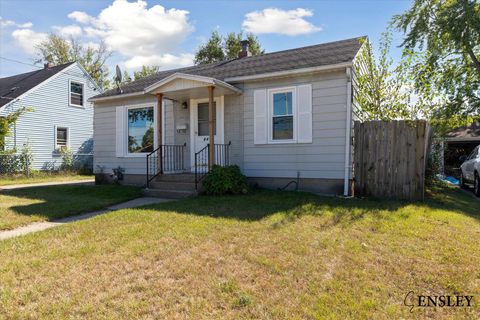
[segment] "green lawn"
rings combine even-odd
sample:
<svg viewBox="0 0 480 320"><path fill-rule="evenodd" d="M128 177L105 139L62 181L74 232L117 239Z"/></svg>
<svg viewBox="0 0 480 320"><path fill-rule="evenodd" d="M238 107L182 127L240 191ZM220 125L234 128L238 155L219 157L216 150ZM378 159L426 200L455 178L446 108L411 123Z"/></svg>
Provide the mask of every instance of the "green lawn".
<svg viewBox="0 0 480 320"><path fill-rule="evenodd" d="M89 186L66 185L60 186L36 187L0 192L0 230L12 229L16 227L28 224L32 222L49 220L73 215L101 209L107 206L135 198L141 195L140 189L132 187L112 186Z"/></svg>
<svg viewBox="0 0 480 320"><path fill-rule="evenodd" d="M2 185L3 186L19 184L28 184L50 182L60 182L73 181L90 180L94 179L94 175L81 175L76 173L62 172L57 173L39 172L35 172L29 177L23 174L9 175L0 175L0 189Z"/></svg>
<svg viewBox="0 0 480 320"><path fill-rule="evenodd" d="M404 318L473 319L480 316L480 202L454 189L434 189L426 203L411 204L400 202L331 198L291 192L259 191L246 196L202 197L114 212L24 237L0 242L0 308L6 318L175 319L392 319ZM453 294L474 295L474 307L469 309L414 309L412 314L403 304L405 296L411 289L417 294Z"/></svg>

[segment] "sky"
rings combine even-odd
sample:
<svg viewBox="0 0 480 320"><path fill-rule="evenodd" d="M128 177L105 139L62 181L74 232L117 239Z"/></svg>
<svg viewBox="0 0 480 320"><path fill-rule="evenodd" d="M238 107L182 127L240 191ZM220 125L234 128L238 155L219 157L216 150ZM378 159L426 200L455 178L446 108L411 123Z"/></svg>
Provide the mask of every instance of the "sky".
<svg viewBox="0 0 480 320"><path fill-rule="evenodd" d="M222 34L241 31L254 33L259 39L265 52L271 52L367 35L375 47L381 35L386 28L392 16L403 12L411 6L411 0L355 0L277 1L207 1L107 0L76 0L72 1L58 0L0 0L0 78L38 69L42 62L32 65L38 58L34 47L52 33L79 39L84 45L97 46L102 39L113 53L107 64L112 72L117 64L131 73L144 65L158 65L162 70L192 65L195 50L209 38L212 31L217 30ZM392 57L398 60L401 50L395 46L401 43L402 35L394 33Z"/></svg>

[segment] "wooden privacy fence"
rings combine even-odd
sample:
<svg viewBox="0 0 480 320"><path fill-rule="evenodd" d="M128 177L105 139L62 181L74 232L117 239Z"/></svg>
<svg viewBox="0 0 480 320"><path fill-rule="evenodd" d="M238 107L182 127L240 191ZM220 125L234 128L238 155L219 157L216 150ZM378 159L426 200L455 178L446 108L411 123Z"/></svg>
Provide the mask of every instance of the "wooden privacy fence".
<svg viewBox="0 0 480 320"><path fill-rule="evenodd" d="M426 121L418 121L379 121L355 122L354 127L354 190L355 196L371 196L381 198L409 200L424 200L425 170L431 132L430 127Z"/></svg>

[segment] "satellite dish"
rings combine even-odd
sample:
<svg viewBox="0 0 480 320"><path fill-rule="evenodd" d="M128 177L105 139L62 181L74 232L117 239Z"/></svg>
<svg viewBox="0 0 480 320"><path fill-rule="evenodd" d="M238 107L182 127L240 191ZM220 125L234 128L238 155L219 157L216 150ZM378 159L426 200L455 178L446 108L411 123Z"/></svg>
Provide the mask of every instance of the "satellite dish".
<svg viewBox="0 0 480 320"><path fill-rule="evenodd" d="M116 74L115 81L117 86L117 90L119 93L123 93L123 91L120 86L120 85L122 81L122 73L120 68L117 64L116 66Z"/></svg>
<svg viewBox="0 0 480 320"><path fill-rule="evenodd" d="M117 64L116 67L116 81L121 82L122 80L122 75L120 67Z"/></svg>

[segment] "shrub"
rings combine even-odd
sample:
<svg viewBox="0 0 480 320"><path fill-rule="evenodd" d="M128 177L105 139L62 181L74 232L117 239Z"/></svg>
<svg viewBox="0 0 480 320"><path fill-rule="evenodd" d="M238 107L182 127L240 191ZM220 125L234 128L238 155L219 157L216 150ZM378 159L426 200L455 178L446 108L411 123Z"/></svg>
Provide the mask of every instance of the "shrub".
<svg viewBox="0 0 480 320"><path fill-rule="evenodd" d="M32 148L31 149L30 145L28 141L23 146L22 150L19 157L20 166L22 171L27 174L31 174L30 173L32 169L33 160L34 160Z"/></svg>
<svg viewBox="0 0 480 320"><path fill-rule="evenodd" d="M62 159L62 163L60 169L65 171L69 171L73 170L73 154L71 150L67 148L62 148L61 147L60 152Z"/></svg>
<svg viewBox="0 0 480 320"><path fill-rule="evenodd" d="M215 165L205 179L203 186L205 193L211 195L238 194L244 194L248 192L248 186L246 177L242 174L239 167L235 165L223 167Z"/></svg>

